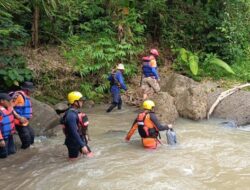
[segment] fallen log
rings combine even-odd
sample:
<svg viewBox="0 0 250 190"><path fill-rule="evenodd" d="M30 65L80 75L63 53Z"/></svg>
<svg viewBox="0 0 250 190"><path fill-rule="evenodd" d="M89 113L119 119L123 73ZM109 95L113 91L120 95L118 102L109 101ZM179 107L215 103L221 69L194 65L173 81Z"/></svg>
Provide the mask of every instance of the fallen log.
<svg viewBox="0 0 250 190"><path fill-rule="evenodd" d="M241 85L225 91L221 93L220 94L216 100L210 108L207 114L207 119L209 119L210 115L211 115L218 104L224 99L230 95L238 91L243 88L250 86L250 83L246 83L246 84Z"/></svg>

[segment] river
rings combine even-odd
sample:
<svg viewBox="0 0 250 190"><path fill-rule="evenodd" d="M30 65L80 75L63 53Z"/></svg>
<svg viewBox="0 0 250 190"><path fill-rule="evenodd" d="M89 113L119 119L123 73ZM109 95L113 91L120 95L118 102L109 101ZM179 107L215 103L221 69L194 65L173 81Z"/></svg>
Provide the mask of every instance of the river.
<svg viewBox="0 0 250 190"><path fill-rule="evenodd" d="M77 162L71 162L67 161L67 148L63 145L64 137L62 133L55 137L44 140L41 138L37 138L34 147L24 151L19 149L16 154L8 157L8 159L0 160L0 168L1 174L0 189L9 190L75 190L79 189L96 190L155 190L204 190L208 189L215 190L233 189L236 190L245 190L250 189L250 133L246 131L218 126L218 120L214 120L197 122L181 119L174 124L174 128L177 134L178 145L174 146L167 146L165 132L161 132L163 145L156 150L145 150L141 145L140 139L137 132L128 144L123 140L136 115L136 108L126 107L122 110L112 112L107 114L104 106L96 106L93 110L86 110L91 124L89 128L91 137L90 146L95 154L94 158L81 157Z"/></svg>

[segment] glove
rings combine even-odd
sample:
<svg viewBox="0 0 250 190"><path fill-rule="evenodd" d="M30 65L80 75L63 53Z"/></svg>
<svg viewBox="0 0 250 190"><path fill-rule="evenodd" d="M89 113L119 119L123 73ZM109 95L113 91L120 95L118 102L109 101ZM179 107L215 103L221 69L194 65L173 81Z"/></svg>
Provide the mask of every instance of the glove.
<svg viewBox="0 0 250 190"><path fill-rule="evenodd" d="M126 136L125 139L126 142L129 142L130 139Z"/></svg>

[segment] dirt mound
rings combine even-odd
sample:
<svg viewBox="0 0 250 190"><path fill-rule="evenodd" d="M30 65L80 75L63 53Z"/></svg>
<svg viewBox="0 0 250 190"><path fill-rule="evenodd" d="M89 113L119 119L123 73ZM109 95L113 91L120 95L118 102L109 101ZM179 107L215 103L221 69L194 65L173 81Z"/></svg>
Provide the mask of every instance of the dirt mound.
<svg viewBox="0 0 250 190"><path fill-rule="evenodd" d="M34 96L39 99L48 102L52 102L56 103L57 101L65 99L65 95L72 89L79 89L80 84L80 77L75 77L73 67L69 64L68 64L66 59L64 59L59 48L57 47L45 46L47 47L42 47L34 50L30 48L23 48L19 50L22 55L27 59L28 67L33 71L34 81L36 86L36 90Z"/></svg>

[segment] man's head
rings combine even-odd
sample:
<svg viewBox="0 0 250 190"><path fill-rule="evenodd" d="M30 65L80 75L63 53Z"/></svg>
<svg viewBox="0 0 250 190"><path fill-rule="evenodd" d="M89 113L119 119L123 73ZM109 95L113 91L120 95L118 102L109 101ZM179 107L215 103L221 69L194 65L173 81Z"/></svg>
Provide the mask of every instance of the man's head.
<svg viewBox="0 0 250 190"><path fill-rule="evenodd" d="M150 111L154 109L155 105L155 103L151 100L146 100L144 101L142 106L144 110L149 110Z"/></svg>
<svg viewBox="0 0 250 190"><path fill-rule="evenodd" d="M124 72L125 68L123 64L119 63L121 64L118 64L117 69L121 71L122 72Z"/></svg>
<svg viewBox="0 0 250 190"><path fill-rule="evenodd" d="M28 94L32 93L34 90L34 86L32 82L29 82L28 81L24 82L21 86L21 89L27 93Z"/></svg>
<svg viewBox="0 0 250 190"><path fill-rule="evenodd" d="M10 106L10 102L12 98L6 93L0 93L0 105L1 105L7 108L8 107Z"/></svg>
<svg viewBox="0 0 250 190"><path fill-rule="evenodd" d="M73 91L69 93L67 98L70 105L71 105L77 108L81 108L83 105L83 96L80 92L76 91Z"/></svg>
<svg viewBox="0 0 250 190"><path fill-rule="evenodd" d="M159 55L159 53L157 49L151 49L150 52L153 56L158 57Z"/></svg>

